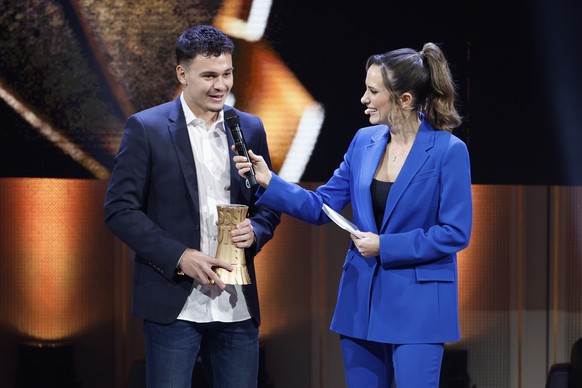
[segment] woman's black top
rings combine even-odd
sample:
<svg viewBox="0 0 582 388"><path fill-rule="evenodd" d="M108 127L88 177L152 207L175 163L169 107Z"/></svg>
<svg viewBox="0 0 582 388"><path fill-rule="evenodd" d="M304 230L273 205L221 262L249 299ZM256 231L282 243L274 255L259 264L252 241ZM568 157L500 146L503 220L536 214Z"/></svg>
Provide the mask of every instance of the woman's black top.
<svg viewBox="0 0 582 388"><path fill-rule="evenodd" d="M380 181L375 179L373 179L371 186L371 192L374 215L376 223L378 230L380 230L386 206L386 203L389 192L393 184L393 182Z"/></svg>

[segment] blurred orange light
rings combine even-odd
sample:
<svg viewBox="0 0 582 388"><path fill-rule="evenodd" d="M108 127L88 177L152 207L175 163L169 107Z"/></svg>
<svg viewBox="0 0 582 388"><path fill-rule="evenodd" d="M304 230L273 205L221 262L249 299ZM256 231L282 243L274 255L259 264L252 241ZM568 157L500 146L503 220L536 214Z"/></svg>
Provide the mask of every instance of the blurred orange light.
<svg viewBox="0 0 582 388"><path fill-rule="evenodd" d="M3 287L9 287L12 304L3 306L2 320L26 336L38 340L59 340L68 338L85 329L87 325L97 323L99 311L95 311L85 300L89 292L85 279L89 276L83 263L84 258L90 257L87 247L91 234L90 224L95 224L95 216L90 209L94 204L87 200L87 190L83 181L54 179L26 179L8 179L0 192L0 198L3 202L3 222L5 251L10 252L3 265L12 268L13 275L5 278Z"/></svg>

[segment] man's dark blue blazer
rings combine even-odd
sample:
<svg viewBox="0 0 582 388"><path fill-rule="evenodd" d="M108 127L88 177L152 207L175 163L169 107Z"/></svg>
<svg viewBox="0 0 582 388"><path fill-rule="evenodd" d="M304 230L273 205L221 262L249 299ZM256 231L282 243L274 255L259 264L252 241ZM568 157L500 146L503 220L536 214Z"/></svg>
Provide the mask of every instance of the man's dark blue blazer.
<svg viewBox="0 0 582 388"><path fill-rule="evenodd" d="M128 118L119 149L115 161L105 199L104 212L106 226L135 253L132 314L159 323L170 323L178 317L192 288L193 281L190 277L177 275L176 266L183 252L188 248L200 249L200 222L198 188L194 158L180 99L139 112ZM256 236L256 242L252 247L245 249L245 256L252 284L243 286L243 291L252 315L258 326L260 317L254 260L255 256L273 236L275 228L280 223L280 213L263 206L255 205L254 188L247 188L245 180L240 177L232 159L234 153L229 149L231 160L230 198L232 203L249 205L249 214ZM264 126L259 117L236 110L247 146L262 156L271 165ZM226 129L229 146L233 144L232 135Z"/></svg>

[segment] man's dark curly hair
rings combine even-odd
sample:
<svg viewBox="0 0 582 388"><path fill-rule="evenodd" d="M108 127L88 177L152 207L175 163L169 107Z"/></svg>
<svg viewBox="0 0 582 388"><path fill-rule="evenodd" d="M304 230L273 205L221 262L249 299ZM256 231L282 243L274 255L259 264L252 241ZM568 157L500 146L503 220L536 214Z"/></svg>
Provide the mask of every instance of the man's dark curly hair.
<svg viewBox="0 0 582 388"><path fill-rule="evenodd" d="M175 47L177 64L187 65L192 59L198 55L209 56L219 56L225 53L232 54L234 50L234 44L230 38L223 32L215 27L208 25L198 25L185 30L177 40Z"/></svg>

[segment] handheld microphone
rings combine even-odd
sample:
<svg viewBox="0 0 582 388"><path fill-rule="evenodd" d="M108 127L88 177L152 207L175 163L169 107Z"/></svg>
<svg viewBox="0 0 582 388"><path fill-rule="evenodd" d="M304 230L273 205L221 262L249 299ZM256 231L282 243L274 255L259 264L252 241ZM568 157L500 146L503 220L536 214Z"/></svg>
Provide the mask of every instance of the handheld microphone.
<svg viewBox="0 0 582 388"><path fill-rule="evenodd" d="M249 157L246 145L240 125L240 120L238 116L234 109L230 109L224 112L224 118L227 123L232 135L236 149L238 154L245 157L250 163L250 157ZM246 182L247 188L257 185L254 168L251 165L250 171L245 174L246 178Z"/></svg>

